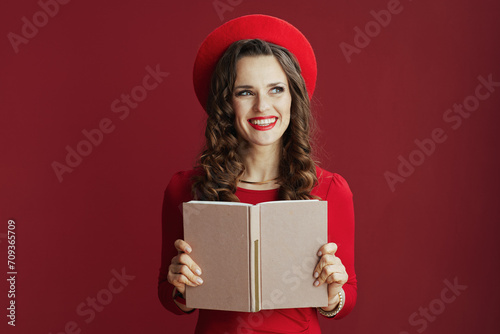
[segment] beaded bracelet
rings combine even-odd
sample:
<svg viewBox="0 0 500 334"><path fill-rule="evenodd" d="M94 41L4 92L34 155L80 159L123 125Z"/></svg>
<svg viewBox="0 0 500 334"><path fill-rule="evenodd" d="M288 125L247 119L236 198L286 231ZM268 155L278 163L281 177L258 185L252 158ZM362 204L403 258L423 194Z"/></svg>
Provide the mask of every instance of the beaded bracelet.
<svg viewBox="0 0 500 334"><path fill-rule="evenodd" d="M328 312L323 310L322 308L318 308L318 311L324 316L329 318L333 317L339 313L343 306L342 290L338 293L339 299L339 303L337 307L333 310Z"/></svg>

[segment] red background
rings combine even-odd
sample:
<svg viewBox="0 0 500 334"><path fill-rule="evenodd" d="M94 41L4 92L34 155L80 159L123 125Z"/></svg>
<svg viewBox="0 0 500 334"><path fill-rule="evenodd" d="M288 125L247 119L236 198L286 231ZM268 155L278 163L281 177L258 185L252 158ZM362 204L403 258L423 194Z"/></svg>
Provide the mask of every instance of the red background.
<svg viewBox="0 0 500 334"><path fill-rule="evenodd" d="M204 113L195 97L191 79L192 67L198 46L207 34L221 23L244 14L263 13L280 17L294 24L308 37L316 52L319 72L313 107L320 127L318 151L322 167L345 176L354 195L356 222L356 268L359 282L358 303L352 314L340 321L321 321L324 333L496 333L500 328L498 317L500 293L498 282L499 185L498 130L500 99L500 86L456 129L442 119L445 111L474 93L480 76L500 82L499 3L495 1L465 1L401 0L401 13L392 15L390 24L372 33L371 42L347 61L339 45L343 42L353 45L356 25L362 29L374 19L369 11L387 9L388 0L340 1L277 1L221 0L230 7L219 16L212 1L71 1L60 8L27 44L20 44L17 54L8 38L9 32L20 35L25 15L30 22L41 7L36 1L3 0L0 12L0 98L0 200L1 328L9 333L60 333L73 320L83 333L192 333L197 315L177 317L164 310L155 295L160 261L160 219L163 191L174 171L190 169L203 140ZM54 161L65 164L67 144L74 149L85 138L81 131L96 129L103 118L109 118L115 128L60 182L51 165ZM392 192L384 176L386 170L397 174L400 154L406 159L418 148L413 141L429 138L434 128L442 128L447 138ZM142 83L146 66L157 66L169 74L124 120L111 110L111 103ZM78 305L108 287L113 269L135 277L88 324L76 311ZM7 325L7 220L16 220L16 328ZM452 303L439 302L446 280L456 280L467 287ZM434 306L435 316L417 324L408 322L411 313Z"/></svg>

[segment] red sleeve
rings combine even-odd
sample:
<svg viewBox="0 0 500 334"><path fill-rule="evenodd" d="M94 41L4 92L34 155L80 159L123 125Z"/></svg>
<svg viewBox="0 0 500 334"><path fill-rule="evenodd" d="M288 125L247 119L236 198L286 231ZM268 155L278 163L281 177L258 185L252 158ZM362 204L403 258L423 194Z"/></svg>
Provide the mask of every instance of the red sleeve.
<svg viewBox="0 0 500 334"><path fill-rule="evenodd" d="M179 253L174 246L175 239L183 239L182 208L182 203L191 200L191 184L189 180L189 172L177 172L171 179L164 193L164 197L162 211L162 240L161 263L158 281L158 296L161 303L166 309L175 314L182 315L187 314L178 307L172 299L173 287L167 280L168 271L172 258Z"/></svg>
<svg viewBox="0 0 500 334"><path fill-rule="evenodd" d="M345 302L343 308L333 319L341 319L351 312L355 305L357 296L357 281L354 266L354 220L353 197L352 193L345 179L338 174L333 173L331 179L329 188L326 197L328 204L328 241L336 243L338 247L336 254L340 259L345 267L348 275L348 281L343 287L345 294Z"/></svg>

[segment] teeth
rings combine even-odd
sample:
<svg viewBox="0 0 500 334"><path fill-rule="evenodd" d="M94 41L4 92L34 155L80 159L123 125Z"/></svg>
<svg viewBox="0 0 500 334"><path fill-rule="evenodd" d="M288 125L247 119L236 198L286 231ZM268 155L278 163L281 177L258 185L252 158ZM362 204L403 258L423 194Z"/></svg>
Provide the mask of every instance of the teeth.
<svg viewBox="0 0 500 334"><path fill-rule="evenodd" d="M258 120L253 119L249 121L253 124L261 126L266 126L273 123L278 119L276 118L272 118L263 120L262 119Z"/></svg>

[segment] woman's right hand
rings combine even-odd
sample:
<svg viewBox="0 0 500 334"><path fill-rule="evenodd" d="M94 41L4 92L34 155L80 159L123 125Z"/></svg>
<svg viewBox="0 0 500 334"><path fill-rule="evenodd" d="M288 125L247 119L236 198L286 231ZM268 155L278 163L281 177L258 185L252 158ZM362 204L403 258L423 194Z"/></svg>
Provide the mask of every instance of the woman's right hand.
<svg viewBox="0 0 500 334"><path fill-rule="evenodd" d="M202 285L203 281L199 275L201 275L201 269L192 259L189 255L192 251L192 249L188 243L181 239L177 239L174 243L175 248L178 250L178 255L172 258L171 264L170 264L167 278L169 283L175 286L180 293L185 294L186 285L195 286Z"/></svg>

